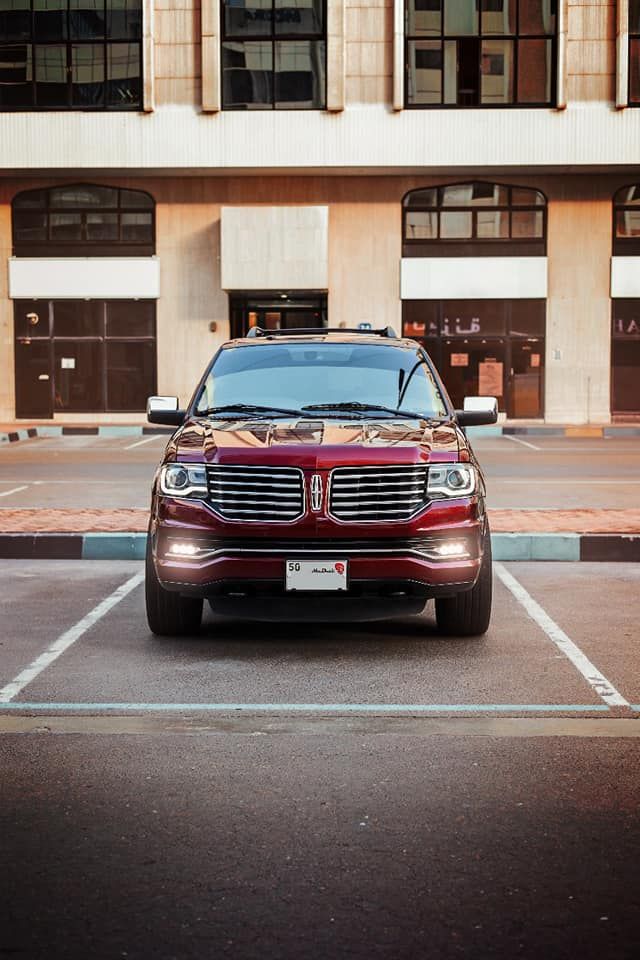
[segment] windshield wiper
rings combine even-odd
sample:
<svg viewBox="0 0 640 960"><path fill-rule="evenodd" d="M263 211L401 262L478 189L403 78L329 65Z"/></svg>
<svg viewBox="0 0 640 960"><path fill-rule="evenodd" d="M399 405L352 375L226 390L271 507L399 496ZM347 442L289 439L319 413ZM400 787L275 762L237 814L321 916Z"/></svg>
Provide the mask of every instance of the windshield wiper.
<svg viewBox="0 0 640 960"><path fill-rule="evenodd" d="M265 415L273 415L305 417L308 416L304 411L297 409L282 408L268 405L260 405L240 403L210 407L196 415L201 416L208 416L225 418L228 414L232 418L234 414Z"/></svg>
<svg viewBox="0 0 640 960"><path fill-rule="evenodd" d="M302 407L303 411L316 411L333 410L362 413L368 411L384 412L392 415L419 419L430 420L441 419L413 411L396 409L372 403L364 403L356 401L345 402L309 405Z"/></svg>

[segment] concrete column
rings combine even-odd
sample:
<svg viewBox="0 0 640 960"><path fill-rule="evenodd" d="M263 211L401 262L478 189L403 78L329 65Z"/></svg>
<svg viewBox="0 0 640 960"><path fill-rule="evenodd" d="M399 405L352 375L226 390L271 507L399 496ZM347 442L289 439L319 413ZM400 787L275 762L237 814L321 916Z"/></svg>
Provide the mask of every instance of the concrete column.
<svg viewBox="0 0 640 960"><path fill-rule="evenodd" d="M610 316L611 196L597 193L597 186L587 194L583 185L580 195L571 195L571 186L567 186L566 194L549 200L548 221L549 294L547 312L545 392L545 418L548 422L567 423L608 422L610 418Z"/></svg>
<svg viewBox="0 0 640 960"><path fill-rule="evenodd" d="M404 84L405 80L404 45L404 0L394 0L393 17L393 82L392 87L393 109L400 112L404 107Z"/></svg>
<svg viewBox="0 0 640 960"><path fill-rule="evenodd" d="M345 0L329 0L328 6L327 39L327 110L331 112L340 112L345 108Z"/></svg>
<svg viewBox="0 0 640 960"><path fill-rule="evenodd" d="M401 244L401 209L399 203L385 194L391 193L381 184L379 200L374 200L375 191L364 181L355 185L329 205L329 298L328 307L329 325L352 327L366 321L376 328L391 325L400 333L401 327L401 301L399 295Z"/></svg>
<svg viewBox="0 0 640 960"><path fill-rule="evenodd" d="M142 46L143 58L143 112L152 112L155 108L155 85L154 52L154 0L143 0L143 42Z"/></svg>
<svg viewBox="0 0 640 960"><path fill-rule="evenodd" d="M616 107L621 110L628 105L629 61L629 0L617 0L616 46Z"/></svg>
<svg viewBox="0 0 640 960"><path fill-rule="evenodd" d="M212 0L204 1L201 7L201 61L202 83L202 111L207 112L217 112L221 110L221 56L220 33L220 3Z"/></svg>
<svg viewBox="0 0 640 960"><path fill-rule="evenodd" d="M558 26L557 58L556 62L557 78L557 88L556 107L560 110L566 109L567 105L567 85L566 81L567 67L567 46L568 24L568 7L567 0L558 0L557 10Z"/></svg>

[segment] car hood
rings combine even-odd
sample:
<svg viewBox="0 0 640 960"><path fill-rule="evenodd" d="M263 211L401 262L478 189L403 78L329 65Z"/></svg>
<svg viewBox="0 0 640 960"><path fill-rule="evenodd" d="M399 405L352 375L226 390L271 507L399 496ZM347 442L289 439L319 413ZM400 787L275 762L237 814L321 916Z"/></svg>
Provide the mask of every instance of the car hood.
<svg viewBox="0 0 640 960"><path fill-rule="evenodd" d="M240 457L245 464L258 461L282 462L295 460L298 465L330 466L343 458L351 462L369 462L373 454L386 460L403 461L443 461L457 459L467 447L465 437L453 421L441 422L413 419L337 419L217 420L193 418L187 421L174 435L167 448L167 459L207 462L238 462Z"/></svg>

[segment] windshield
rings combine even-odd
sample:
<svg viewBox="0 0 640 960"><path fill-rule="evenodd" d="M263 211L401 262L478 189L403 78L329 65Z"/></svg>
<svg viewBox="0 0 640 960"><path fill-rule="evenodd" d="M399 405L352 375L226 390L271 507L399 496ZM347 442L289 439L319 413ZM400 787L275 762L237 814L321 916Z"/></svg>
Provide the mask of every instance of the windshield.
<svg viewBox="0 0 640 960"><path fill-rule="evenodd" d="M369 406L389 408L385 416L396 410L416 412L426 417L441 418L447 415L444 399L421 352L413 348L391 346L389 343L273 343L223 349L218 356L197 399L196 413L205 414L219 408L238 404L299 410L320 405L329 412L329 406L354 403L361 409Z"/></svg>

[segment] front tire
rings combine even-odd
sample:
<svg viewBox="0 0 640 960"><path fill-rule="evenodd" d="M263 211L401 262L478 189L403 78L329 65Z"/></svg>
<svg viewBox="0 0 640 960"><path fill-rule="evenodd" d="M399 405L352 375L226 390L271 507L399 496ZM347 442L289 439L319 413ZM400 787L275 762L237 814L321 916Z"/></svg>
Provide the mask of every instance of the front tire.
<svg viewBox="0 0 640 960"><path fill-rule="evenodd" d="M151 549L151 538L149 534L147 542L145 569L145 594L147 619L150 630L156 635L165 636L182 636L199 632L201 624L203 605L202 599L182 596L178 593L165 590L158 581Z"/></svg>
<svg viewBox="0 0 640 960"><path fill-rule="evenodd" d="M480 636L486 632L490 622L492 603L492 558L490 532L487 524L484 536L484 547L483 558L479 575L475 585L471 590L460 593L453 597L436 599L435 603L438 631L447 636Z"/></svg>

